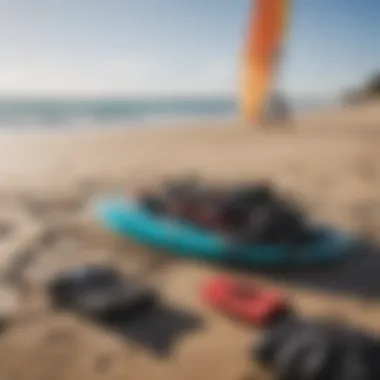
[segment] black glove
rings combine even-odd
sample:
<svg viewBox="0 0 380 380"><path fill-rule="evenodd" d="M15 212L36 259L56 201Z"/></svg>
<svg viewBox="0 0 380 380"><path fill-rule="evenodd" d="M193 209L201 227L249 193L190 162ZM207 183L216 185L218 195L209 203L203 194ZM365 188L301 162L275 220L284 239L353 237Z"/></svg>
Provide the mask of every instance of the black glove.
<svg viewBox="0 0 380 380"><path fill-rule="evenodd" d="M271 327L266 331L263 341L254 350L255 358L265 365L273 368L279 380L380 380L380 345L378 341L359 331L355 331L347 327L327 322L308 322L300 320L289 319Z"/></svg>

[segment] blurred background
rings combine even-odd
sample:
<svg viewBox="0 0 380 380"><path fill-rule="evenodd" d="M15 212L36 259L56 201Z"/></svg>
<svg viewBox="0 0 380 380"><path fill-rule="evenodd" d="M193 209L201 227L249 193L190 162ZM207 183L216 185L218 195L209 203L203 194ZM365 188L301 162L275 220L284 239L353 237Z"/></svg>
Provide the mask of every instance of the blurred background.
<svg viewBox="0 0 380 380"><path fill-rule="evenodd" d="M0 124L2 128L20 129L41 128L82 128L92 126L131 126L189 120L234 118L237 114L240 63L251 9L251 1L209 0L206 5L202 0L120 1L27 0L5 1L0 3L2 19L0 35L2 50L0 68ZM291 6L289 28L276 84L286 95L296 110L315 108L358 97L370 86L378 88L380 53L377 42L380 31L378 22L380 6L376 0L296 1Z"/></svg>

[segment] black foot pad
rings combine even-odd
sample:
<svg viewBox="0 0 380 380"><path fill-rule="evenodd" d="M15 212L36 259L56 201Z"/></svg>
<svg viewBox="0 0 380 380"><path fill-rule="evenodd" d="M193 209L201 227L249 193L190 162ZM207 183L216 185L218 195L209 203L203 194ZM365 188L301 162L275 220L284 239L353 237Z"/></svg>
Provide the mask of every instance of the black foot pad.
<svg viewBox="0 0 380 380"><path fill-rule="evenodd" d="M160 301L158 295L151 289L123 277L112 269L97 267L90 267L62 274L48 283L48 291L55 305L62 309L67 309L83 315L98 324L136 342L140 345L145 347L157 355L165 356L170 354L176 342L185 334L202 326L202 322L199 317L184 311L166 305Z"/></svg>

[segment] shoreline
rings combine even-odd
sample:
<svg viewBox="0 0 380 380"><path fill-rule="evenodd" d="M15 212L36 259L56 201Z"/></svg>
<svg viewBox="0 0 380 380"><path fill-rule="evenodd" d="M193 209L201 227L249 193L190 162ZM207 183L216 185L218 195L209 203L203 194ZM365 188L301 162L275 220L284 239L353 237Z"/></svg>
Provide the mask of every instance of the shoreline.
<svg viewBox="0 0 380 380"><path fill-rule="evenodd" d="M211 128L222 128L235 127L243 129L247 129L243 124L238 114L230 114L229 115L203 116L205 115L191 116L171 116L166 119L165 117L151 117L151 120L139 120L122 121L115 123L96 123L77 125L62 124L55 127L51 125L9 126L0 128L0 137L6 135L26 135L24 136L37 135L43 137L43 134L66 134L109 132L124 132L144 130L152 131L157 130L161 131ZM373 100L352 106L353 105L331 104L330 106L316 107L297 111L293 113L293 117L297 125L298 129L304 131L316 127L315 123L327 122L329 125L335 118L338 124L342 124L342 119L350 124L355 126L357 121L352 122L348 117L351 114L356 115L362 112L375 111L375 117L371 118L371 124L377 124L376 120L376 106L380 107L380 101ZM285 130L289 129L280 122L271 122L268 129L260 129L260 126L253 126L252 130L260 132L279 129ZM326 129L323 125L317 126L322 130Z"/></svg>
<svg viewBox="0 0 380 380"><path fill-rule="evenodd" d="M8 100L0 98L0 130L16 130L21 132L25 130L37 130L46 131L52 129L74 130L78 129L125 128L141 128L145 127L156 128L162 125L180 125L185 127L197 124L214 124L239 120L239 107L235 98L212 98L207 97L203 98L185 98L173 99L169 98L145 99L116 99L110 98L100 99L37 99L17 98ZM317 112L336 107L336 101L306 100L302 102L298 100L289 104L293 114L297 116L310 112Z"/></svg>

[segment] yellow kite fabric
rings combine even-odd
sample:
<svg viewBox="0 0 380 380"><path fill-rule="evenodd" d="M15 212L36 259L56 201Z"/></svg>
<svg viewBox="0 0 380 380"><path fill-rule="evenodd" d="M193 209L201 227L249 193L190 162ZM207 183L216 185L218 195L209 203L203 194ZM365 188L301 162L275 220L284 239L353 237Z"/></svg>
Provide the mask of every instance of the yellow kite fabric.
<svg viewBox="0 0 380 380"><path fill-rule="evenodd" d="M291 0L256 0L252 9L252 14L248 30L248 35L243 57L242 79L240 104L242 115L246 122L250 124L259 124L264 109L270 93L272 83L274 79L278 61L287 26L287 21Z"/></svg>

